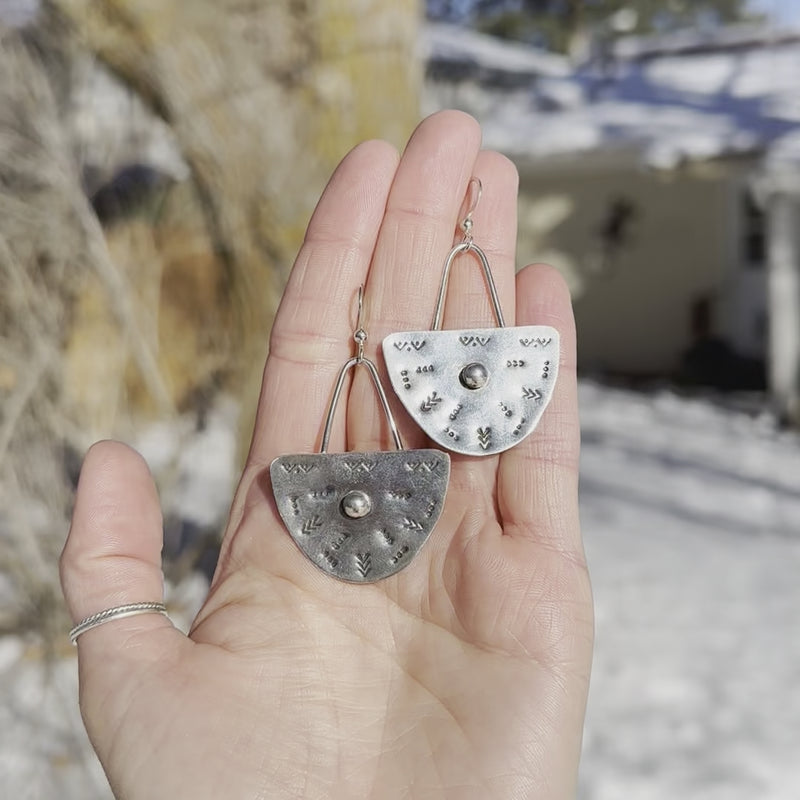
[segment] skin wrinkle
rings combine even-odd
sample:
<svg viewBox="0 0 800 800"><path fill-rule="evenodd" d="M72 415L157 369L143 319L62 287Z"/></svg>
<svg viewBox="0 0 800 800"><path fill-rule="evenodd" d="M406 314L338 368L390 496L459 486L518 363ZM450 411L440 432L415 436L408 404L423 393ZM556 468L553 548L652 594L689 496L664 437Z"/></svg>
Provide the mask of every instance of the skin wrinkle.
<svg viewBox="0 0 800 800"><path fill-rule="evenodd" d="M99 607L107 607L129 603L128 595L125 591L125 582L134 579L148 587L140 589L140 596L161 597L163 593L163 577L159 565L157 574L142 569L144 565L132 556L104 556L96 560L95 567L102 565L104 577L92 579L91 572L86 569L91 566L86 560L65 580L65 584L72 587L72 601L69 606L73 622L77 622L92 613ZM118 569L110 574L106 572L107 562L122 558L130 565L125 569ZM118 621L126 627L140 624L141 620L131 619ZM156 565L150 565L154 570Z"/></svg>
<svg viewBox="0 0 800 800"><path fill-rule="evenodd" d="M274 351L277 344L284 342L290 343L296 347L315 345L318 339L323 351L317 354L317 360L323 362L329 357L342 350L345 344L339 335L328 332L343 327L342 310L349 305L350 297L328 295L324 302L307 303L299 304L287 312L288 321L292 325L287 325L285 329L273 329L270 342L270 354ZM313 334L312 330L316 327L320 328L318 334Z"/></svg>
<svg viewBox="0 0 800 800"><path fill-rule="evenodd" d="M302 746L306 748L305 757L298 760L307 765L303 770L296 770L295 775L298 771L304 774L308 774L314 771L311 767L315 761L315 750L313 746L313 742L320 741L320 737L316 734L309 730L305 735L301 736L295 744L297 746ZM318 678L308 680L307 685L317 688L325 685L325 681ZM331 731L337 729L336 723L326 725ZM328 734L324 734L322 740L333 741ZM289 692L283 691L282 696L286 695ZM261 681L265 679L262 673ZM243 700L247 702L245 697L243 695ZM297 758L292 761L298 762Z"/></svg>
<svg viewBox="0 0 800 800"><path fill-rule="evenodd" d="M409 678L427 695L434 701L434 705L444 711L445 715L454 722L461 733L465 742L470 745L470 738L460 719L455 715L453 711L443 699L439 697L428 687L421 683L415 675L407 670L403 673ZM393 754L391 750L387 751L383 750L379 760L384 760L388 758L393 758ZM430 732L427 725L421 725L426 734L426 738L430 738ZM429 760L435 764L435 759L432 751L429 755ZM415 727L414 733L418 733L418 728ZM437 765L437 772L440 772Z"/></svg>
<svg viewBox="0 0 800 800"><path fill-rule="evenodd" d="M263 791L264 786L281 780L276 765L269 767L269 762L274 752L273 741L276 737L274 731L269 739L257 736L257 723L253 723L248 732L251 736L247 737L242 733L230 737L225 736L226 745L225 752L221 754L226 765L231 769L244 762L243 754L254 752L261 753L253 782L258 785L254 788L256 794L252 796L259 796ZM219 782L214 788L214 797L226 796L228 791L228 778L223 773Z"/></svg>
<svg viewBox="0 0 800 800"><path fill-rule="evenodd" d="M235 598L226 604L241 602L241 598ZM439 627L437 623L436 623L431 620L425 620L429 624L435 624ZM297 583L290 583L290 586L297 587ZM489 648L488 652L497 652L494 650ZM396 610L400 606L395 605ZM452 602L451 605L452 607Z"/></svg>
<svg viewBox="0 0 800 800"><path fill-rule="evenodd" d="M529 441L529 447L519 447L505 452L511 455L521 453L520 457L528 459L536 455L537 445L547 446L554 450L558 441L562 442L562 450L569 451L564 454L567 459L579 451L580 439L580 429L578 425L573 423L558 410L558 403L568 388L566 384L571 384L570 389L575 386L574 372L566 369L562 375L559 371L558 381L563 381L563 385L555 391L550 405L545 411L540 424L537 428L535 433Z"/></svg>
<svg viewBox="0 0 800 800"><path fill-rule="evenodd" d="M556 675L565 661L565 653L560 646L565 641L564 628L568 619L562 607L565 595L563 591L546 586L542 586L537 596L532 596L526 606L518 608L512 617L522 621L513 626L519 630L534 631L541 644L537 649L537 663L551 675ZM531 657L529 651L526 656Z"/></svg>
<svg viewBox="0 0 800 800"><path fill-rule="evenodd" d="M110 684L106 699L99 707L104 710L103 719L113 719L113 715L107 713L108 709L116 705L129 707L135 704L136 697L144 694L148 685L155 683L165 675L174 672L175 662L168 651L160 653L160 658L149 664L142 672L136 673L136 678L127 689L125 698L119 696L120 684L116 681ZM109 742L109 761L115 761L115 753L120 747L119 743L122 733L120 726L116 724L114 728L101 736L104 745ZM158 742L154 740L155 732L152 728L148 730L148 741L151 753L159 750ZM130 774L135 774L139 768L135 765L131 768L129 754L119 759L120 763L125 763L126 771ZM147 752L143 752L140 760L144 763L148 759ZM174 629L168 628L170 635L175 636ZM128 648L123 647L120 652L131 652ZM161 717L168 718L169 714Z"/></svg>
<svg viewBox="0 0 800 800"><path fill-rule="evenodd" d="M383 722L380 740L380 745L375 760L374 775L371 796L380 796L374 792L378 788L376 784L380 768L381 754L392 753L390 739L388 732L390 714L392 710L392 704L395 699L395 686L396 682L395 677L395 670L389 669L389 683L386 694L385 712L383 718ZM392 627L395 649L397 645L396 636Z"/></svg>
<svg viewBox="0 0 800 800"><path fill-rule="evenodd" d="M95 562L100 562L104 565L110 565L113 569L108 571L114 573L109 576L109 583L113 583L122 575L132 572L137 572L141 571L143 559L135 555L102 553L104 554L87 554L84 558L83 567L87 572L91 572L95 567ZM162 567L160 558L158 561L147 560L145 565L158 568L160 572Z"/></svg>
<svg viewBox="0 0 800 800"><path fill-rule="evenodd" d="M294 313L295 326L289 332L277 333L274 327L269 348L272 363L275 356L289 363L299 363L303 365L325 365L328 369L332 369L333 363L344 360L343 356L346 351L347 343L342 341L341 337L333 333L311 336L310 327L315 324L328 331L340 323L341 307L338 308L334 319L329 320L330 312L326 304L317 308L303 309L301 326L296 323L301 313Z"/></svg>
<svg viewBox="0 0 800 800"><path fill-rule="evenodd" d="M549 475L543 475L531 482L520 482L508 497L508 487L499 495L501 517L506 533L513 536L515 531L524 534L527 529L534 530L541 527L543 518L560 533L565 525L574 525L575 519L571 514L564 517L549 506L541 507L536 499L547 496L553 503L577 497L578 483L566 488L562 488L563 475L572 475L570 469L561 464L550 464Z"/></svg>
<svg viewBox="0 0 800 800"><path fill-rule="evenodd" d="M124 764L129 763L130 757L121 756L117 755L120 749L125 750L124 739L124 731L120 725L117 725L113 731L108 735L102 737L103 745L108 747L108 757L109 763L117 763ZM132 764L134 774L147 761L148 753L144 750L139 760L140 764ZM116 796L125 796L118 794L119 788L114 782L112 785L112 790ZM128 782L123 780L121 783Z"/></svg>
<svg viewBox="0 0 800 800"><path fill-rule="evenodd" d="M463 736L464 741L469 745L472 751L477 753L477 749L471 739L467 729L467 725L461 720L459 716L444 697L436 695L434 691L428 687L423 685L423 688L427 689L433 697L437 699L438 703L452 720L456 723ZM481 785L488 790L490 785L485 780ZM432 760L435 761L435 756L432 750ZM447 786L446 782L442 780L442 786ZM417 678L412 674L412 678L417 682ZM437 771L441 776L441 771L437 766Z"/></svg>
<svg viewBox="0 0 800 800"><path fill-rule="evenodd" d="M380 647L369 639L364 637L362 633L351 628L345 626L344 630L359 638L361 641L371 649L377 649L379 654L388 660L393 666L395 671L403 674L412 679L416 685L432 698L435 704L440 706L447 712L448 716L452 716L453 712L442 699L437 696L434 690L429 687L410 671L408 667L400 663L393 655L396 651L395 647L388 648ZM342 625L335 613L337 612L332 612L329 616L330 621L337 625ZM455 720L460 726L461 724L456 718ZM466 732L464 732L467 739Z"/></svg>
<svg viewBox="0 0 800 800"><path fill-rule="evenodd" d="M421 222L426 229L435 230L449 219L448 209L439 205L421 205L412 207L398 204L389 204L387 208L386 223L395 225L399 229L403 227L417 231Z"/></svg>
<svg viewBox="0 0 800 800"><path fill-rule="evenodd" d="M435 253L441 249L441 233L438 229L432 228L421 229L412 228L411 232L403 232L398 225L398 234L401 244L396 262L406 265L406 270L412 272L417 271L435 258ZM408 298L405 304L401 301L396 301L391 304L396 304L412 319L419 314L419 304L426 299L426 293L423 286L413 282L407 287L405 292L398 293L401 298L404 293ZM406 245L405 249L402 244Z"/></svg>
<svg viewBox="0 0 800 800"><path fill-rule="evenodd" d="M432 731L423 725L423 732L425 736L431 756L430 760L433 765L438 781L438 786L435 788L444 788L447 784L444 778L440 763L441 754L437 758L437 754L439 751L439 746L433 742Z"/></svg>
<svg viewBox="0 0 800 800"><path fill-rule="evenodd" d="M372 159L365 169L372 179L364 182L361 177L352 177L345 181L342 176L346 171L339 168L329 183L333 189L335 181L340 185L346 182L348 190L343 192L339 204L355 211L360 214L354 221L351 229L356 233L349 237L341 237L341 227L338 222L328 221L325 211L326 207L321 206L313 214L304 238L304 243L319 242L331 242L354 243L360 247L364 247L362 238L364 230L373 226L373 214L377 211L384 212L386 207L383 188L393 177L400 159L399 154L396 149L387 143L379 140L372 140L362 143L352 150L345 161L356 158L366 161L369 155Z"/></svg>
<svg viewBox="0 0 800 800"><path fill-rule="evenodd" d="M307 285L319 280L319 274L309 266L317 262L329 264L328 270L332 272L346 271L352 266L371 258L374 236L362 230L357 230L351 236L343 237L320 238L315 235L306 241L297 262L300 271L296 277L301 292L305 291L309 303L311 298ZM335 290L335 286L330 286L330 290Z"/></svg>
<svg viewBox="0 0 800 800"><path fill-rule="evenodd" d="M583 577L588 577L588 565L583 548L566 546L560 543L565 538L557 533L555 534L545 529L549 526L544 524L526 523L522 528L524 532L516 534L512 533L510 539L517 539L523 541L528 540L529 546L543 553L556 556L577 568L583 573Z"/></svg>
<svg viewBox="0 0 800 800"><path fill-rule="evenodd" d="M160 552L158 557L147 551L138 535L138 521L133 513L125 513L123 509L105 507L102 513L94 515L87 521L87 527L93 528L100 536L99 546L95 548L86 548L75 550L76 557L81 560L99 561L105 558L116 558L125 555L119 553L120 547L131 551L130 556L151 565L161 567ZM161 518L152 521L153 525L162 525Z"/></svg>
<svg viewBox="0 0 800 800"><path fill-rule="evenodd" d="M513 659L523 658L531 661L544 669L550 669L553 665L547 660L542 659L538 652L543 640L531 637L537 644L537 652L531 651L529 647L525 647L521 652L515 653L511 652L505 644L501 646L489 646L484 642L477 642L473 645L479 650L494 655L508 656ZM472 607L473 618L467 619L456 611L460 626L465 631L486 627L474 618L481 610L479 605L459 601L457 597L452 600L453 608ZM537 608L537 603L535 599L530 597L530 592L523 592L522 595L525 599L527 607L531 609L531 617L535 616ZM507 627L503 626L504 634ZM451 592L450 586L447 592Z"/></svg>
<svg viewBox="0 0 800 800"><path fill-rule="evenodd" d="M441 171L449 174L437 176L438 170L421 169L421 174L425 176L425 187L414 186L416 194L424 187L427 206L438 208L440 213L428 217L430 223L423 227L411 227L411 233L404 231L409 220L401 216L399 220L393 214L394 207L403 207L397 200L397 194L405 195L408 190L403 186L405 173L399 171L387 207L387 216L383 226L376 251L376 264L390 259L384 255L384 242L394 249L391 257L392 263L407 264L406 270L384 270L380 273L390 281L390 285L377 292L378 297L391 296L391 316L408 312L406 320L407 329L414 329L423 303L428 297L429 287L413 279L419 276L428 276L430 263L441 263L437 253L442 259L451 246L452 222L457 209L452 197L445 196L439 201L435 196L436 192L446 192L452 181L447 162L442 162ZM379 319L386 319L382 302L377 309ZM468 169L462 162L458 169L460 176ZM397 298L408 297L408 302L396 304ZM459 176L458 185L465 185L465 181ZM401 286L394 286L394 278Z"/></svg>
<svg viewBox="0 0 800 800"><path fill-rule="evenodd" d="M362 227L359 223L373 214L380 213L385 203L375 204L374 199L385 197L384 186L393 180L400 157L395 147L385 141L373 139L362 142L351 149L334 172L311 218L305 237L310 238L319 230L338 229L339 216L334 211L343 206L351 206L361 212L361 216L354 218L352 228ZM366 201L357 203L358 198ZM355 163L359 168L353 170Z"/></svg>
<svg viewBox="0 0 800 800"><path fill-rule="evenodd" d="M433 139L428 133L428 128L420 127L410 141L404 152L402 161L395 182L401 195L424 196L429 204L451 207L453 214L457 212L465 192L461 190L454 202L451 188L453 183L465 190L472 171L472 164L480 146L481 134L479 125L467 115L456 112L445 112L453 116L460 116L461 129L459 141L448 139ZM425 184L419 188L407 185L412 181L419 181L420 176ZM394 192L386 209L391 208L398 195ZM456 180L452 182L454 161L457 166ZM464 158L465 153L473 154L472 159Z"/></svg>
<svg viewBox="0 0 800 800"><path fill-rule="evenodd" d="M445 304L441 329L453 331L474 328L494 328L498 327L496 315L484 277L481 269L479 275L471 276L465 275L452 277L450 283ZM513 319L509 319L507 314L508 304L503 304L501 295L500 304L500 309L504 316L507 327L513 324ZM456 295L459 299L459 307L455 310L452 303L446 301ZM476 289L476 281L480 281L480 289ZM469 283L469 287L465 286L464 283ZM498 294L501 289L497 286Z"/></svg>
<svg viewBox="0 0 800 800"><path fill-rule="evenodd" d="M457 640L470 647L475 647L480 652L496 656L498 655L515 657L502 651L484 648L465 641L466 629L462 627L464 632L460 635L456 635ZM405 623L413 623L417 621L413 614L397 603L393 603L391 608L394 613L402 616ZM453 633L433 619L424 619L423 622L425 626L439 632L452 637ZM402 665L394 659L391 653L397 652L397 639L393 632L391 647L386 648L381 652L389 657L393 664L402 670ZM371 642L362 632L352 627L345 627L345 629L371 647L379 647L376 643ZM327 613L335 623L341 623L336 615L341 612L329 603L326 607Z"/></svg>

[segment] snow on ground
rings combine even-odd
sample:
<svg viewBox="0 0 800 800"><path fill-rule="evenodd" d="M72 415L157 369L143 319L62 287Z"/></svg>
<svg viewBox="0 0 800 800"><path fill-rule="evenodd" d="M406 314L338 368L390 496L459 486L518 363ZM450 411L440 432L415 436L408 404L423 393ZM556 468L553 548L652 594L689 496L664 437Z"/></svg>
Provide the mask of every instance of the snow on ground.
<svg viewBox="0 0 800 800"><path fill-rule="evenodd" d="M800 767L797 762L800 727L800 438L775 432L770 420L721 410L708 402L680 399L671 394L638 395L585 383L581 389L583 439L581 503L585 538L596 598L597 643L581 770L581 800L754 800L796 800L800 795Z"/></svg>
<svg viewBox="0 0 800 800"><path fill-rule="evenodd" d="M707 400L684 399L666 391L640 394L584 382L581 387L583 445L581 503L584 528L597 605L597 645L581 770L580 800L796 800L800 795L800 772L796 755L800 732L800 535L800 436L777 432L769 417L727 410ZM33 644L8 637L0 643L0 796L38 800L108 800L110 795L101 770L89 753L76 705L77 687L75 651L66 644L48 667ZM231 413L214 415L185 462L175 502L190 508L188 487L221 480L214 454L232 442ZM184 608L198 602L203 584L181 587ZM154 446L152 456L156 461L164 455Z"/></svg>

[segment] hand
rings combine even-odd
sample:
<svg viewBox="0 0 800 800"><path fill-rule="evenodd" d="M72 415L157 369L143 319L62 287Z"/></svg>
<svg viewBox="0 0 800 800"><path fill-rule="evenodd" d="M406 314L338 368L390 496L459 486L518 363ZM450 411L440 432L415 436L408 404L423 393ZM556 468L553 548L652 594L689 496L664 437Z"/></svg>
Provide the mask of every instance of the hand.
<svg viewBox="0 0 800 800"><path fill-rule="evenodd" d="M156 613L120 619L90 630L79 638L81 705L88 732L117 796L126 800L299 798L476 798L567 798L574 795L590 664L593 625L591 595L579 531L577 504L578 439L574 328L567 288L554 270L538 264L514 274L517 174L508 159L481 150L478 124L459 112L442 112L421 123L400 159L389 145L373 140L353 149L335 172L312 219L275 321L251 449L236 496L210 592L187 638ZM553 399L534 434L498 457L453 457L447 504L429 540L408 568L381 582L357 586L336 581L312 565L295 546L276 511L267 468L277 455L316 451L337 371L353 353L354 300L360 283L366 286L367 355L373 357L387 332L428 328L444 259L452 246L470 177L480 177L484 193L474 215L474 237L489 257L508 324L548 324L561 331L562 360ZM162 598L161 517L154 484L142 459L122 444L107 442L93 446L84 461L70 534L62 557L63 589L74 620L115 605ZM329 451L392 449L385 422L366 371L357 369L351 388L342 398ZM494 324L480 269L469 257L453 268L444 328ZM427 446L423 435L394 402L406 448Z"/></svg>

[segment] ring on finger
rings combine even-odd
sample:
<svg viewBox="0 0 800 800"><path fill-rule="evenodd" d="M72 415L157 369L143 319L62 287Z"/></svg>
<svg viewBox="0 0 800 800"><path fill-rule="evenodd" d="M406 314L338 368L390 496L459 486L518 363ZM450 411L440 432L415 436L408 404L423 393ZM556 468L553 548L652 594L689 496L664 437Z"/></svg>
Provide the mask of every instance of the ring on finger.
<svg viewBox="0 0 800 800"><path fill-rule="evenodd" d="M142 614L157 613L168 616L166 606L161 602L154 602L150 601L126 604L106 609L86 617L74 626L69 633L70 640L73 645L77 644L78 637L87 631L111 621Z"/></svg>

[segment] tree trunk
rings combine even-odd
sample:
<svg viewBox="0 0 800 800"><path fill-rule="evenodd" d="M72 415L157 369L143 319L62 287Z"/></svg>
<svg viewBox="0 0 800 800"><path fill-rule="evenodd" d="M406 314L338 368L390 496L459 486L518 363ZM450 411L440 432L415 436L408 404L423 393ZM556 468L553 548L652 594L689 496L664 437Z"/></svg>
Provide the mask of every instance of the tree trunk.
<svg viewBox="0 0 800 800"><path fill-rule="evenodd" d="M380 136L400 145L417 122L420 75L414 55L419 8L417 0L345 0L253 2L246 0L53 0L58 8L71 20L87 47L139 94L171 127L194 178L217 255L224 266L236 328L231 347L238 367L234 385L255 403L268 330L284 283L315 202L336 162L359 140ZM246 429L252 416L252 408L242 423Z"/></svg>

